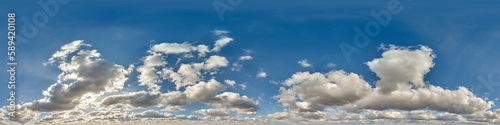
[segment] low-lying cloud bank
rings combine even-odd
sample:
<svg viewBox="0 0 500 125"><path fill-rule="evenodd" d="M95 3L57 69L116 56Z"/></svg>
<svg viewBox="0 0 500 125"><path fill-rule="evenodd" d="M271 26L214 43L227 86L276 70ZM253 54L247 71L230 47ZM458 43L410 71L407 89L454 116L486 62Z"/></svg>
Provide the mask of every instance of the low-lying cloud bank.
<svg viewBox="0 0 500 125"><path fill-rule="evenodd" d="M500 123L500 109L491 109L493 102L476 96L468 88L460 86L455 89L446 89L439 86L435 86L424 80L426 74L433 68L435 55L432 49L425 46L409 47L399 47L391 45L381 47L384 51L381 57L365 63L380 78L373 87L358 74L337 70L326 72L298 72L281 82L280 94L273 97L287 109L281 112L262 113L268 115L255 115L260 110L259 101L237 92L230 92L226 89L237 86L236 81L227 79L217 79L214 75L222 72L224 67L239 72L235 68L243 67L239 61L250 61L254 58L248 55L240 56L231 69L229 59L216 54L234 40L226 35L230 32L217 30L212 32L218 38L213 45L194 45L188 42L180 43L161 43L152 45L137 67L131 65L127 67L105 61L96 50L81 49L92 46L79 40L63 45L59 51L55 52L45 65L57 65L61 72L59 80L43 92L44 98L17 105L16 117L0 117L0 124L20 123L51 124L140 124L146 122L156 124L213 124L221 123L228 124L254 124L329 123L368 123L372 124L399 123L475 123L479 122ZM125 83L132 71L138 71L138 86L145 86L148 90L126 91ZM201 103L210 107L205 109L196 109L188 115L175 115L170 112L185 111L184 107L194 103ZM175 91L161 92L162 84L175 84ZM264 80L267 76L262 68L254 78ZM306 60L297 62L304 67L314 67ZM167 61L167 57L178 57L175 65ZM5 115L7 107L2 107L0 113ZM195 60L184 64L181 60ZM164 108L160 112L157 108Z"/></svg>

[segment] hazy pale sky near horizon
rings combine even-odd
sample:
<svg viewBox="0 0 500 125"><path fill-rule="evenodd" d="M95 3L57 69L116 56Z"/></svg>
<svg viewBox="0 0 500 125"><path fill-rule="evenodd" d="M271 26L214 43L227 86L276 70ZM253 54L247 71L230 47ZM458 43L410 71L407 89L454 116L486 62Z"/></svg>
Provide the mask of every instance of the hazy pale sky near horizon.
<svg viewBox="0 0 500 125"><path fill-rule="evenodd" d="M2 117L0 123L11 124L22 123L33 124L40 123L44 124L90 122L116 124L121 122L141 124L146 121L160 124L165 122L182 124L203 123L307 124L354 123L371 123L375 124L396 123L500 123L499 100L500 94L500 21L498 1L426 1L404 0L369 1L303 1L293 0L261 1L238 0L180 1L163 0L127 1L93 0L88 1L41 0L37 1L1 1L0 9L4 14L0 19L4 24L0 34L7 34L7 13L16 12L18 71L17 69L16 98L20 114L28 114L16 118ZM0 97L8 98L10 89L0 86ZM1 81L8 82L8 72L0 72ZM57 4L48 8L52 13L46 11L43 2ZM0 113L7 113L5 100ZM34 18L38 14L45 14L47 18ZM7 52L7 43L0 45ZM6 53L1 61L8 62ZM31 25L35 32L26 30ZM2 69L9 69L5 63ZM35 23L45 19L45 23Z"/></svg>

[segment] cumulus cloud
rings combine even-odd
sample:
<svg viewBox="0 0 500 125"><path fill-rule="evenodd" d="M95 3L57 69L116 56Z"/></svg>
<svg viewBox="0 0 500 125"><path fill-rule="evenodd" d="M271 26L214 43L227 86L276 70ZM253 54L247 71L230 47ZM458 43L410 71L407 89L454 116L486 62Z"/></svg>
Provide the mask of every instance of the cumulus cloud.
<svg viewBox="0 0 500 125"><path fill-rule="evenodd" d="M233 80L229 80L227 79L223 81L225 82L225 83L233 87L235 87L233 86L237 83Z"/></svg>
<svg viewBox="0 0 500 125"><path fill-rule="evenodd" d="M59 81L48 88L43 94L46 98L45 98L32 102L22 106L26 106L30 109L36 111L48 112L70 110L75 108L82 100L82 95L89 94L100 95L106 92L111 92L122 89L125 81L128 79L127 76L130 70L126 70L123 66L107 62L104 60L99 58L100 54L95 50L81 50L74 56L73 56L69 62L61 61L59 67L63 71L59 76ZM74 45L75 43L82 44L81 41L76 41L67 45ZM72 82L68 84L64 84L63 82ZM59 59L63 60L65 59L61 58Z"/></svg>
<svg viewBox="0 0 500 125"><path fill-rule="evenodd" d="M260 78L265 78L267 76L266 72L264 72L262 68L261 68L259 72L257 73L257 77Z"/></svg>
<svg viewBox="0 0 500 125"><path fill-rule="evenodd" d="M65 60L69 54L74 52L78 50L82 46L90 46L90 44L87 44L83 43L83 40L77 40L73 42L62 46L60 51L55 52L49 60L48 63L53 63L58 60L62 61L66 61ZM45 65L47 64L46 62Z"/></svg>
<svg viewBox="0 0 500 125"><path fill-rule="evenodd" d="M225 92L221 94L216 96L216 98L221 98L219 99L223 100L218 103L223 104L229 105L232 108L240 113L249 114L255 114L259 108L258 105L259 102L258 101L254 101L246 96L242 96L238 93L230 92Z"/></svg>
<svg viewBox="0 0 500 125"><path fill-rule="evenodd" d="M217 56L218 55L214 55L203 62L199 63L185 64L181 64L181 65L176 72L173 68L164 68L162 72L162 78L166 79L170 79L170 81L174 82L175 85L177 90L181 88L189 85L193 85L202 80L202 70L205 71L212 71L217 69L221 67L226 67L229 63L225 57ZM214 73L213 71L212 74Z"/></svg>
<svg viewBox="0 0 500 125"><path fill-rule="evenodd" d="M54 84L50 86L47 90L43 91L44 98L23 104L24 105L17 105L17 109L16 113L20 113L18 117L12 118L11 121L22 123L28 122L37 118L38 114L37 112L50 112L71 110L76 108L85 101L92 98L87 98L87 96L98 96L110 92L114 92L123 88L124 83L128 79L127 76L130 72L133 66L127 69L120 65L106 62L105 60L100 58L100 54L95 50L79 50L81 46L91 46L79 40L62 46L60 51L58 51L50 58L48 63L59 63L59 68L62 72L59 76L59 80ZM41 121L50 122L59 118L58 113L46 117ZM66 58L74 52L78 52L69 59L69 62Z"/></svg>
<svg viewBox="0 0 500 125"><path fill-rule="evenodd" d="M380 79L377 83L377 87L384 93L388 93L395 90L404 89L410 89L412 86L412 84L417 87L421 87L425 85L424 81L424 77L430 70L434 65L433 59L435 58L435 55L431 49L425 46L420 46L414 50L412 47L398 47L390 44L388 48L383 45L382 44L382 48L386 51L382 54L382 58L377 58L373 60L366 63L373 72L375 72Z"/></svg>
<svg viewBox="0 0 500 125"><path fill-rule="evenodd" d="M365 112L367 118L378 119L378 118L387 119L418 119L445 120L464 121L463 115L471 115L480 116L481 112L485 112L494 105L492 101L487 101L474 95L471 91L464 87L460 87L456 90L445 89L441 87L426 84L424 77L434 65L433 59L436 58L432 50L426 46L410 47L398 47L391 45L381 48L385 51L381 58L377 58L366 63L373 72L375 72L380 79L377 83L374 89L360 76L354 73L346 73L342 70L325 73L320 73L298 72L282 83L285 86L280 88L280 95L274 96L278 101L289 109L291 114L303 117L306 116L312 119L321 119L320 114L325 112L325 109L331 107L340 107L349 111L356 112ZM427 108L434 111L444 112L440 113L419 112L418 110ZM284 113L269 115L269 117L276 117L280 119L285 116ZM404 110L403 112L399 111L387 112L393 110Z"/></svg>
<svg viewBox="0 0 500 125"><path fill-rule="evenodd" d="M186 90L183 92L189 97L197 100L198 101L206 103L212 103L217 102L221 100L220 98L216 98L218 92L220 92L227 88L219 82L214 79L212 79L207 82L205 82L203 81L195 85L186 87Z"/></svg>
<svg viewBox="0 0 500 125"><path fill-rule="evenodd" d="M17 122L23 124L27 123L38 118L39 115L40 114L35 111L31 110L26 106L25 107L26 103L25 105L16 105L16 111L13 113L15 117L8 117L8 120L15 122ZM7 107L3 107L3 110L8 110Z"/></svg>
<svg viewBox="0 0 500 125"><path fill-rule="evenodd" d="M341 71L332 71L324 74L320 73L299 72L295 74L290 78L282 83L290 88L286 89L285 87L280 88L281 95L276 96L279 102L291 109L290 110L303 112L304 111L322 111L325 107L336 106L342 106L346 104L352 103L362 98L366 95L372 91L371 86L358 75L354 73L348 73ZM304 101L297 101L297 96L300 100Z"/></svg>
<svg viewBox="0 0 500 125"><path fill-rule="evenodd" d="M174 117L174 115L173 114L165 113L159 113L158 111L152 110L149 110L145 111L141 113L132 114L133 117L138 118L165 118Z"/></svg>
<svg viewBox="0 0 500 125"><path fill-rule="evenodd" d="M158 106L156 107L168 105L169 106L183 106L187 105L191 102L190 101L185 94L179 91L174 91L166 93L152 92L138 91L140 92L134 92L121 95L115 95L109 96L103 99L103 101L99 104L103 107L114 108L123 108L120 106L127 106L135 108L147 108L153 106Z"/></svg>
<svg viewBox="0 0 500 125"><path fill-rule="evenodd" d="M307 68L308 67L312 67L312 66L310 63L309 64L307 59L303 59L303 60L298 61L298 65L299 64L303 67Z"/></svg>
<svg viewBox="0 0 500 125"><path fill-rule="evenodd" d="M444 89L438 86L428 85L426 87L408 90L396 90L389 94L385 94L374 92L370 94L364 98L355 103L351 105L346 106L346 108L355 111L358 109L373 109L380 110L391 109L410 110L414 110L428 108L435 110L440 111L463 114L471 114L477 112L483 111L492 107L493 102L487 102L481 98L477 97L470 91L464 87L459 87L458 90L452 90Z"/></svg>
<svg viewBox="0 0 500 125"><path fill-rule="evenodd" d="M141 86L146 85L148 86L150 90L157 91L160 89L160 86L156 84L162 81L159 80L159 78L155 67L163 66L167 64L167 63L164 59L161 54L155 53L151 55L145 57L143 61L144 63L143 65L138 67L137 70L140 74L138 77L139 81L139 82Z"/></svg>
<svg viewBox="0 0 500 125"><path fill-rule="evenodd" d="M162 80L169 79L176 84L176 88L177 90L188 85L192 85L201 80L202 80L202 70L208 71L227 66L229 62L223 57L215 55L212 56L204 62L187 64L182 64L176 72L173 67L168 67L166 60L165 62L166 55L175 54L185 54L183 58L189 58L193 57L191 52L198 52L198 57L204 57L208 53L212 51L218 51L227 44L234 40L226 36L227 31L216 30L212 32L217 35L220 39L215 42L214 48L211 51L207 45L199 45L195 46L187 42L181 43L163 43L157 44L152 46L148 52L151 54L143 58L143 65L138 67L137 71L141 74L138 76L140 85L147 86L150 90L157 91L162 87L157 84L162 82ZM183 59L179 58L176 65ZM159 72L157 68L163 69ZM210 72L211 74L215 74L217 72Z"/></svg>
<svg viewBox="0 0 500 125"><path fill-rule="evenodd" d="M84 114L84 112L79 110L76 110L72 111L65 111L53 113L50 115L48 115L43 118L39 121L36 122L36 124L55 124L60 123L60 120L74 116Z"/></svg>
<svg viewBox="0 0 500 125"><path fill-rule="evenodd" d="M246 96L241 96L240 94L232 92L224 92L220 94L216 94L227 88L221 84L217 81L213 79L212 79L207 82L203 82L203 81L195 85L186 87L186 89L184 93L189 97L201 102L220 105L228 105L236 110L241 113L250 114L255 114L258 109L258 102L256 102Z"/></svg>
<svg viewBox="0 0 500 125"><path fill-rule="evenodd" d="M225 109L201 109L194 112L198 113L208 116L216 117L225 116L229 116L230 113L229 110Z"/></svg>

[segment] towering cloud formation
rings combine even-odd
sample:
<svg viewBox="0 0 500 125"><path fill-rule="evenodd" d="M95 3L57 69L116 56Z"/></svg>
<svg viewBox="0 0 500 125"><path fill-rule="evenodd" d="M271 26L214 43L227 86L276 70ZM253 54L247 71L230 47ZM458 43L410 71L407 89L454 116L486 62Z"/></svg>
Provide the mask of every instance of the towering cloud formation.
<svg viewBox="0 0 500 125"><path fill-rule="evenodd" d="M383 93L387 93L391 92L395 90L406 90L411 89L412 85L408 83L412 83L416 87L422 87L425 85L424 81L424 77L430 70L434 65L433 60L435 57L435 55L431 49L425 46L420 46L416 49L401 47L397 47L390 44L388 48L383 46L381 47L386 51L382 54L382 58L378 58L366 63L373 72L375 72L380 79L377 83L378 90Z"/></svg>
<svg viewBox="0 0 500 125"><path fill-rule="evenodd" d="M126 75L130 72L123 67L123 66L106 62L105 60L99 58L100 54L95 50L81 50L67 62L64 61L68 53L65 55L57 55L50 58L56 60L61 60L59 67L63 72L60 74L58 83L52 85L45 91L43 93L46 98L35 101L27 105L31 110L47 112L68 110L73 109L81 102L83 95L87 94L100 95L106 92L110 92L122 89L125 81L127 80ZM68 45L78 46L83 43L80 41L76 41ZM74 49L73 47L69 47L66 45L62 48L65 53L65 47ZM65 84L62 82L72 82L69 84ZM58 51L57 53L62 51Z"/></svg>
<svg viewBox="0 0 500 125"><path fill-rule="evenodd" d="M35 112L46 112L63 111L75 109L83 101L89 98L84 98L84 95L93 96L98 96L103 94L103 93L116 91L122 89L129 73L131 69L126 70L123 66L107 62L100 58L100 54L95 50L79 50L81 46L91 46L78 40L61 47L61 50L52 55L47 64L59 63L59 67L62 72L59 76L58 82L52 85L45 91L43 91L44 98L18 106L17 117L10 117L10 120L22 123L35 119L39 114ZM68 55L78 52L71 57L69 61L67 59Z"/></svg>

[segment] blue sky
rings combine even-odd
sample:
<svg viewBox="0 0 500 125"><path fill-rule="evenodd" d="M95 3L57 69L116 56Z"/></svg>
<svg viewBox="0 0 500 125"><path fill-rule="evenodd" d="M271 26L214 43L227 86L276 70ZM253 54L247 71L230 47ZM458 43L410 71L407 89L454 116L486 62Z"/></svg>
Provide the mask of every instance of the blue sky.
<svg viewBox="0 0 500 125"><path fill-rule="evenodd" d="M46 66L42 65L62 46L77 40L83 40L92 47L81 47L82 50L97 50L107 62L121 65L126 69L131 65L137 67L144 65L143 58L149 55L148 51L154 46L163 43L189 43L193 45L206 45L212 48L215 41L220 39L221 35L215 35L212 31L229 31L225 36L234 39L219 51L210 53L202 59L193 52L194 58L183 59L180 64L199 63L213 55L225 57L229 63L217 70L217 74L205 76L203 81L214 79L223 84L225 79L233 80L238 84L243 84L247 88L230 87L220 92L233 92L248 96L254 101L258 101L258 110L253 114L244 114L243 117L273 120L269 114L293 110L276 99L284 82L298 72L325 73L341 70L358 74L374 89L380 77L366 64L391 50L380 49L381 44L403 47L422 45L432 49L436 57L432 61L434 65L423 79L428 84L456 91L462 85L479 98L499 104L500 80L500 50L495 48L500 46L499 3L495 1L472 2L468 1L423 1L399 0L403 9L400 14L392 14L390 23L380 29L380 33L374 37L370 37L371 41L366 47L356 47L361 51L350 56L351 62L347 61L340 47L342 42L354 45L353 39L356 34L353 27L364 27L369 21L376 21L369 12L386 10L388 1L302 1L291 0L265 1L251 1L245 0L234 6L234 10L224 12L222 21L213 5L214 1L169 1L165 0L135 1L72 1L59 6L59 11L43 26L38 28L38 32L26 42L17 42L18 73L16 87L18 104L28 103L47 97L41 93L58 81L61 70L57 64ZM16 12L17 18L18 37L23 35L23 16L30 20L35 13L44 11L36 1L3 1L0 7L3 13ZM147 86L141 86L138 81L140 73L135 68L127 77L124 88L114 93L106 93L100 97L140 91L149 91ZM202 118L210 117L194 111L215 107L213 105L197 101L183 107L185 111L167 113L178 115L193 115ZM164 79L159 92L164 93L176 91L174 82ZM184 54L170 55L165 53L165 59L168 63L167 67L176 67L177 58L183 58ZM163 107L135 108L129 112L140 113L149 109L163 113ZM34 123L38 120L58 112L38 112L42 115L27 123ZM305 68L296 62L305 59L313 66ZM498 113L500 106L492 105L486 110ZM0 88L2 97L8 98L8 88ZM252 60L238 61L239 56L252 56ZM230 70L237 61L241 66L239 71ZM267 75L264 79L257 76L258 71L264 71ZM8 72L0 72L3 81L7 81ZM481 77L487 80L489 87L480 81ZM230 117L236 117L238 113L231 111ZM0 16L5 24L8 16ZM327 108L344 108L341 106L327 106ZM330 63L334 63L335 67L326 67ZM1 30L0 34L6 34L7 30ZM6 54L1 61L7 62ZM92 110L82 109L87 114ZM463 122L473 122L471 118ZM7 65L2 65L3 69L7 69ZM226 0L218 0L227 4ZM7 48L5 43L1 48Z"/></svg>

